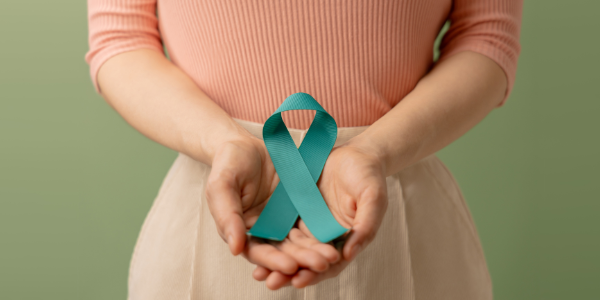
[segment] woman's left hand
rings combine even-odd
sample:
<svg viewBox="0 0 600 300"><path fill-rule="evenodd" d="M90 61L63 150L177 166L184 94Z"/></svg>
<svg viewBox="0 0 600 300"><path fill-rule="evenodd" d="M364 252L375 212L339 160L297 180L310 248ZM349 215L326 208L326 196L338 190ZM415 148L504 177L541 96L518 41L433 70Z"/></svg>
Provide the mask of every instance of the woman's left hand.
<svg viewBox="0 0 600 300"><path fill-rule="evenodd" d="M375 153L367 148L350 142L333 149L329 156L317 185L334 217L344 227L352 229L342 250L343 259L332 265L325 271L321 273L306 269L300 269L295 275L285 275L277 271L272 272L264 267L258 266L252 276L257 280L265 280L269 289L276 289L290 284L297 288L308 286L336 276L373 240L384 216L387 206L387 189L385 171L383 163ZM288 237L291 242L303 247L309 247L319 242L313 237L301 219L298 223L298 229L293 229ZM333 243L325 244L335 250Z"/></svg>

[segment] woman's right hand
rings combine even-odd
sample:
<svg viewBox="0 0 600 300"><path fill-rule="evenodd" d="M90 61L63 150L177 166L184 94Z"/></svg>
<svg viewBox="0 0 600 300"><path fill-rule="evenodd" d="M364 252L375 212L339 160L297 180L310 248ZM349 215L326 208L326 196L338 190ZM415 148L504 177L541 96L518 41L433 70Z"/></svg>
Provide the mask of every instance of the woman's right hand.
<svg viewBox="0 0 600 300"><path fill-rule="evenodd" d="M339 256L325 247L304 246L293 243L287 239L279 243L265 243L258 239L247 237L246 231L253 226L265 205L279 182L276 172L265 145L263 141L251 135L242 135L228 140L220 144L216 150L212 160L212 166L206 186L206 194L209 208L216 224L219 235L228 243L230 250L233 255L241 254L252 263L262 266L271 270L278 270L283 273L292 275L301 267L320 272L328 269L330 264L338 260Z"/></svg>
<svg viewBox="0 0 600 300"><path fill-rule="evenodd" d="M212 167L206 189L209 207L221 237L228 242L231 252L235 255L242 254L252 263L290 275L297 270L298 266L311 265L311 269L316 270L323 267L323 258L314 251L304 251L288 241L276 244L286 250L288 254L270 244L261 243L254 239L248 239L245 233L254 223L279 181L263 141L255 137L232 119L224 110L205 94L189 76L167 59L161 52L148 49L139 49L118 54L107 60L98 71L98 86L107 102L131 125L145 135L163 145Z"/></svg>

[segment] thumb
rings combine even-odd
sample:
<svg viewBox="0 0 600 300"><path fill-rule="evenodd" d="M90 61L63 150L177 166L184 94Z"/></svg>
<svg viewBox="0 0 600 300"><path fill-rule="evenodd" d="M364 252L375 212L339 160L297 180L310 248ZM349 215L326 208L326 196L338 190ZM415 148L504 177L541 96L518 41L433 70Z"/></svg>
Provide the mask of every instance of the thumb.
<svg viewBox="0 0 600 300"><path fill-rule="evenodd" d="M246 238L246 227L243 218L243 213L240 195L235 186L227 181L223 180L216 180L207 182L206 195L207 201L210 211L215 221L220 236L228 243L231 253L235 255L241 254L245 246Z"/></svg>
<svg viewBox="0 0 600 300"><path fill-rule="evenodd" d="M361 196L357 203L356 213L351 231L343 250L343 257L347 260L352 260L373 240L380 226L386 210L388 201L385 189L379 190L372 188L368 188Z"/></svg>

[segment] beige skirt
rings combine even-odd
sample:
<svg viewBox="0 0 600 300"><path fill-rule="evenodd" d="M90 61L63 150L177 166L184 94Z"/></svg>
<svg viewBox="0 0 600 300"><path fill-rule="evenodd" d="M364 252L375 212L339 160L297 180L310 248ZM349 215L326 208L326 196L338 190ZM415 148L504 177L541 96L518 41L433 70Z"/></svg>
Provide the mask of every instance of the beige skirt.
<svg viewBox="0 0 600 300"><path fill-rule="evenodd" d="M168 173L141 230L130 265L128 295L130 300L178 300L217 299L221 300L320 299L461 299L492 299L492 285L476 229L457 183L443 163L434 154L387 178L389 204L381 226L373 242L337 277L303 289L288 287L275 291L268 290L263 282L256 282L251 275L255 266L240 256L233 256L217 232L215 223L207 205L204 190L211 167L180 154ZM339 128L336 146L365 130L368 126ZM235 119L257 137L262 138L262 124ZM289 129L297 146L303 140L306 130Z"/></svg>

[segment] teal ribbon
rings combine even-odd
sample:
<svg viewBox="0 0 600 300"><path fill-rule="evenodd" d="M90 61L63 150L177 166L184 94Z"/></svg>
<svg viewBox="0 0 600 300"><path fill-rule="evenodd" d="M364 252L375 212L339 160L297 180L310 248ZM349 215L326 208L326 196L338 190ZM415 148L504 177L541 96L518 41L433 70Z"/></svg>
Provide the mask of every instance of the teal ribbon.
<svg viewBox="0 0 600 300"><path fill-rule="evenodd" d="M331 213L316 184L337 137L337 125L335 121L319 103L311 95L304 93L295 93L286 98L279 108L272 114L263 126L263 139L280 180L278 185L253 227L249 231L249 235L272 240L282 241L288 234L299 215L313 235L321 242L326 243L344 234L349 230L338 223ZM297 148L287 128L282 119L281 113L290 110L316 110L316 115L299 148Z"/></svg>

